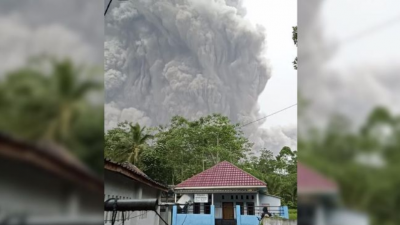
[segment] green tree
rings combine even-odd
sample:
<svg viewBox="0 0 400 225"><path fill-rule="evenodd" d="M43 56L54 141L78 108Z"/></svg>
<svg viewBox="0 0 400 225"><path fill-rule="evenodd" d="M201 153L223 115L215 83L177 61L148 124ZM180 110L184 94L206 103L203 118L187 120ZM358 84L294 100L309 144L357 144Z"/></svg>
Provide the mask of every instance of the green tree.
<svg viewBox="0 0 400 225"><path fill-rule="evenodd" d="M297 152L290 149L290 148L285 145L277 156L274 156L272 152L266 149L262 149L260 157L255 157L248 159L240 165L240 167L254 176L266 182L268 187L268 193L270 194L279 196L283 198L282 204L287 205L292 208L297 208Z"/></svg>
<svg viewBox="0 0 400 225"><path fill-rule="evenodd" d="M25 67L12 72L6 75L4 81L0 83L0 88L4 94L1 104L2 119L0 123L3 128L25 138L37 140L42 139L58 143L63 143L68 139L71 134L71 126L88 102L86 98L89 92L100 89L102 85L92 79L85 79L84 69L76 67L69 59L61 61L52 60L50 64L51 68L49 72L30 66Z"/></svg>
<svg viewBox="0 0 400 225"><path fill-rule="evenodd" d="M300 150L299 154L302 162L307 164L330 177L334 178L340 188L341 198L346 207L366 212L370 217L373 224L383 224L388 225L400 223L400 218L395 210L400 206L398 191L398 185L400 181L398 174L399 168L400 153L398 150L400 147L400 117L391 114L390 111L382 107L378 107L370 112L370 114L360 129L354 129L349 126L349 121L346 117L338 115L334 116L329 124L328 129L322 131L318 131L317 135L311 135L306 139L300 139L299 144Z"/></svg>
<svg viewBox="0 0 400 225"><path fill-rule="evenodd" d="M167 177L156 177L167 183L174 184L178 183L222 161L226 160L236 164L243 158L252 146L244 136L238 124L232 124L227 117L218 114L214 114L209 116L204 117L191 121L179 116L174 117L169 125L158 127L153 146L157 154L161 154L171 169L171 175Z"/></svg>
<svg viewBox="0 0 400 225"><path fill-rule="evenodd" d="M51 144L60 145L68 149L100 174L102 169L98 163L94 163L94 159L99 159L103 154L103 141L101 136L91 136L103 132L103 107L89 99L89 94L99 92L103 85L95 79L92 69L82 66L78 67L68 59L58 61L45 58L38 60L32 60L28 65L6 74L0 83L0 130L30 141L50 142Z"/></svg>
<svg viewBox="0 0 400 225"><path fill-rule="evenodd" d="M118 125L118 127L111 130L106 133L105 138L105 156L114 160L118 162L129 162L135 164L135 165L139 163L139 159L142 152L148 145L147 141L154 137L146 132L146 127L141 127L137 122L134 126L132 123L124 122Z"/></svg>
<svg viewBox="0 0 400 225"><path fill-rule="evenodd" d="M296 48L298 44L297 39L297 26L292 27L293 30L292 31L292 39L294 43L296 46ZM296 70L297 70L298 66L297 61L297 56L293 62L293 65Z"/></svg>

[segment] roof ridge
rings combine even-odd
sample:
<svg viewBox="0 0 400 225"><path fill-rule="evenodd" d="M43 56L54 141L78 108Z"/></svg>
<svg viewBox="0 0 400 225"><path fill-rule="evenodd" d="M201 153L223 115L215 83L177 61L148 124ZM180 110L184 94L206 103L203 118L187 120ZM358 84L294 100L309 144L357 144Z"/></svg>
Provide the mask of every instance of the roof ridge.
<svg viewBox="0 0 400 225"><path fill-rule="evenodd" d="M266 182L263 181L254 176L246 171L245 171L232 163L226 160L224 160L205 170L196 174L193 176L183 181L176 185L176 187L183 187L188 185L189 183L198 182L199 178L201 180L205 178L203 177L208 177L215 182L216 177L213 177L214 174L219 174L219 170L223 171L224 171L226 167L229 171L226 175L229 176L227 177L232 176L232 172L237 174L238 173L241 175L237 175L243 179L251 180L251 183L258 183L259 186L267 186ZM211 173L213 169L218 171L215 171L215 173ZM223 180L225 179L221 178L219 178ZM217 168L215 167L219 167L220 169ZM219 186L221 185L216 185Z"/></svg>
<svg viewBox="0 0 400 225"><path fill-rule="evenodd" d="M209 168L201 172L196 174L193 176L181 182L180 183L175 185L175 186L179 186L178 185L183 183L194 178L207 171L210 170L218 165L223 162L225 162L226 161L222 161L222 162L220 162Z"/></svg>
<svg viewBox="0 0 400 225"><path fill-rule="evenodd" d="M259 179L253 175L242 169L232 163L228 162L229 164L233 165L233 166L247 174L260 181L266 185L267 185L266 182L263 181Z"/></svg>

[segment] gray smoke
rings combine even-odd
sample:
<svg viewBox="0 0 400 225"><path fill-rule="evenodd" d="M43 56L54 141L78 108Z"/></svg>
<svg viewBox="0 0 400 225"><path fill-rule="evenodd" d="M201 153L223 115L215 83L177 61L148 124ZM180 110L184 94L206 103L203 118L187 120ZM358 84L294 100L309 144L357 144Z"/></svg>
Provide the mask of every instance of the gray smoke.
<svg viewBox="0 0 400 225"><path fill-rule="evenodd" d="M7 0L2 0L0 3L0 30L2 31L0 37L0 79L7 72L25 65L27 60L31 57L41 55L47 55L62 59L66 57L70 58L78 64L99 65L103 64L103 5L96 0L71 0L67 1L59 0L25 0L21 1Z"/></svg>
<svg viewBox="0 0 400 225"><path fill-rule="evenodd" d="M334 115L340 114L350 119L350 127L356 129L365 122L366 118L373 109L378 106L384 106L396 113L400 112L400 90L397 85L400 81L400 77L397 75L400 70L398 59L394 59L387 62L373 60L374 54L370 54L371 60L360 54L362 60L339 66L331 66L330 63L340 56L339 51L351 47L352 43L340 43L336 33L326 34L327 27L323 24L326 16L322 10L324 5L335 0L302 0L299 4L299 15L298 19L299 33L299 45L298 52L300 61L298 70L299 80L299 92L306 102L306 107L301 109L299 129L304 135L309 127L315 127L325 129ZM367 40L367 34L358 40L368 49L370 45L377 44ZM352 31L342 36L350 37L360 31ZM389 42L391 37L389 36L384 38ZM377 26L368 23L367 27ZM337 16L344 16L338 12ZM395 48L396 43L392 43Z"/></svg>
<svg viewBox="0 0 400 225"><path fill-rule="evenodd" d="M264 89L270 76L270 69L264 57L265 41L265 30L260 26L254 26L244 19L246 12L240 0L137 0L135 1L114 1L106 15L105 32L105 85L106 89L105 124L107 130L116 126L118 122L127 121L138 122L144 125L151 126L168 123L172 116L178 115L193 119L213 113L220 113L227 116L234 122L246 123L261 117L257 101L260 94ZM259 128L260 124L255 123L244 128L251 141L256 142L258 149L268 143L274 148L282 148L283 143L293 144L292 138L296 138L295 129L283 128L276 130L264 130Z"/></svg>

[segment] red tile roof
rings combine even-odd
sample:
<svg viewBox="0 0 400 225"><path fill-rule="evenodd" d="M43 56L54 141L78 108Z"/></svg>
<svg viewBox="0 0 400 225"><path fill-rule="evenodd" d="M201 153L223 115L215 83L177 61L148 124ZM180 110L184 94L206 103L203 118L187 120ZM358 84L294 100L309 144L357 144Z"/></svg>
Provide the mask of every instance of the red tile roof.
<svg viewBox="0 0 400 225"><path fill-rule="evenodd" d="M297 167L298 177L298 192L301 193L328 193L337 192L338 190L337 184L333 181L327 178L299 162Z"/></svg>
<svg viewBox="0 0 400 225"><path fill-rule="evenodd" d="M226 161L223 161L208 169L184 181L176 186L177 189L181 188L185 188L212 187L252 187L257 186L262 187L266 187L266 183L258 179L244 171L240 169L234 165Z"/></svg>

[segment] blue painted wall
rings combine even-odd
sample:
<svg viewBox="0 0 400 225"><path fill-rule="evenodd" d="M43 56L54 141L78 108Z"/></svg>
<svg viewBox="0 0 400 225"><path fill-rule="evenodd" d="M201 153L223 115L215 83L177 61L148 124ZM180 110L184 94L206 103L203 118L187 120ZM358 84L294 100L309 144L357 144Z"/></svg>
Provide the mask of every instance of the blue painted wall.
<svg viewBox="0 0 400 225"><path fill-rule="evenodd" d="M236 215L237 225L258 225L259 223L259 221L256 215L241 215L240 205L237 205L236 208Z"/></svg>
<svg viewBox="0 0 400 225"><path fill-rule="evenodd" d="M177 206L173 206L173 208L172 225L215 225L215 216L214 218L215 212L215 207L212 205L210 209L210 214L177 214Z"/></svg>
<svg viewBox="0 0 400 225"><path fill-rule="evenodd" d="M290 219L289 218L288 206L281 206L282 210L280 211L283 212L283 215L280 216L286 219Z"/></svg>

